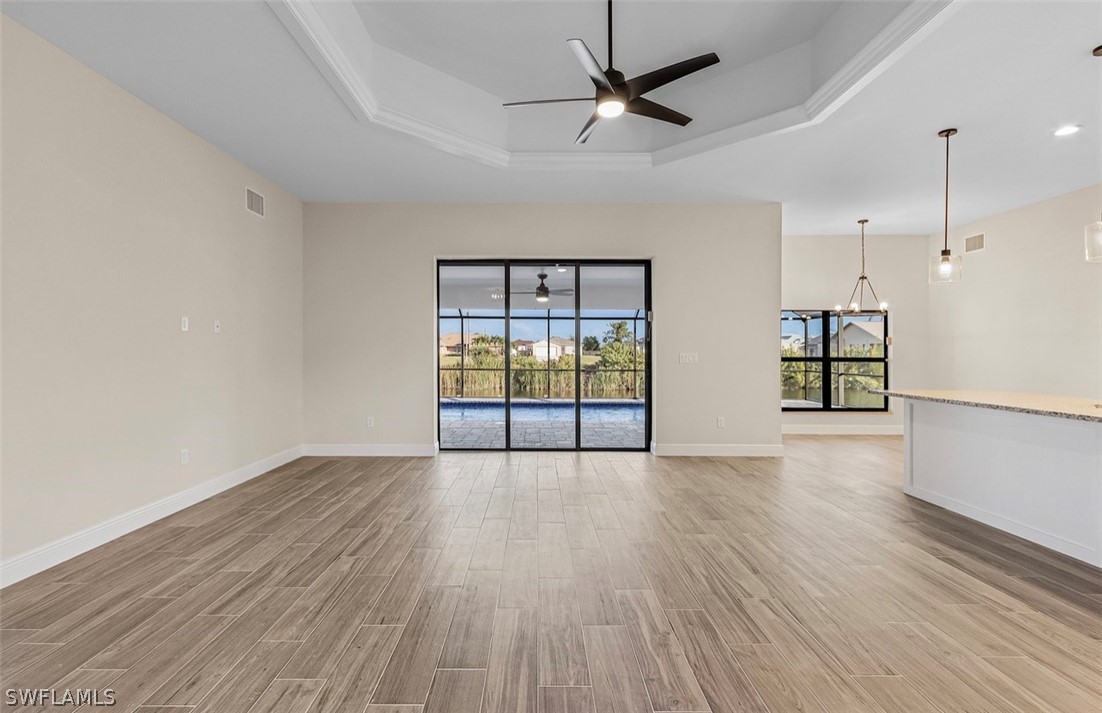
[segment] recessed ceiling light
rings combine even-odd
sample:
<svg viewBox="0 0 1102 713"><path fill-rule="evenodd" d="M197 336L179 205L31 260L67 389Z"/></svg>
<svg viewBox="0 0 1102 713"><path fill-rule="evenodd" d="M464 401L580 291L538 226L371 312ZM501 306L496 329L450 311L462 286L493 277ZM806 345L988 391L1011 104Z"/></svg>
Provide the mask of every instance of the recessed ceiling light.
<svg viewBox="0 0 1102 713"><path fill-rule="evenodd" d="M1081 127L1076 125L1069 125L1058 128L1053 134L1058 137L1067 136L1077 133Z"/></svg>
<svg viewBox="0 0 1102 713"><path fill-rule="evenodd" d="M563 267L558 267L557 270L558 272L563 273L567 272L567 268Z"/></svg>

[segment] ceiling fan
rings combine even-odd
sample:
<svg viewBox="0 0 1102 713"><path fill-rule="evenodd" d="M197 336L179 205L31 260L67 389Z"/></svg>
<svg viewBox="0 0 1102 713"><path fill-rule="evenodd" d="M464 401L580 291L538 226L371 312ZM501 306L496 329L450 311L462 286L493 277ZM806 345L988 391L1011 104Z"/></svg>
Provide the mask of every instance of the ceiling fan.
<svg viewBox="0 0 1102 713"><path fill-rule="evenodd" d="M507 103L503 107L513 107L568 102L595 101L595 110L576 139L575 144L585 143L602 118L614 118L625 112L684 126L693 121L690 117L642 97L646 93L719 62L718 56L713 52L667 66L628 80L623 73L613 68L612 15L612 0L608 0L608 68L603 70L583 40L574 38L566 41L595 85L596 90L593 98L588 97L538 100Z"/></svg>
<svg viewBox="0 0 1102 713"><path fill-rule="evenodd" d="M574 288L551 289L544 283L548 277L547 273L541 271L537 276L540 281L534 291L513 291L509 294L528 295L535 295L536 302L547 302L552 295L561 296L574 296ZM494 288L491 297L495 300L504 299L504 291L499 288Z"/></svg>

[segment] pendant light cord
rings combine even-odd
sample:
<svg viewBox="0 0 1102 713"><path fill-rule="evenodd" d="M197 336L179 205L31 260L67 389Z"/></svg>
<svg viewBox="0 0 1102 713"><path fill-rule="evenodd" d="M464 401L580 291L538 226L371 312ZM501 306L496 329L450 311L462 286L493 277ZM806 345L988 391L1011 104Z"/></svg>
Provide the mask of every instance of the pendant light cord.
<svg viewBox="0 0 1102 713"><path fill-rule="evenodd" d="M949 144L951 133L946 132L946 150L945 173L945 206L944 229L944 249L948 251L948 234L949 212L949 168L950 152Z"/></svg>
<svg viewBox="0 0 1102 713"><path fill-rule="evenodd" d="M865 226L862 221L861 226L861 277L866 276L865 245Z"/></svg>

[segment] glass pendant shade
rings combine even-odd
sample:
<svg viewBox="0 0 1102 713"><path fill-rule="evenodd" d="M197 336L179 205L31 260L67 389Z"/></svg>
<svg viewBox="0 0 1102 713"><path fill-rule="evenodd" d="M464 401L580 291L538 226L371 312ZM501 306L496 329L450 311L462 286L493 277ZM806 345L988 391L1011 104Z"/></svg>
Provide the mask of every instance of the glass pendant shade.
<svg viewBox="0 0 1102 713"><path fill-rule="evenodd" d="M944 237L943 248L939 255L930 259L929 268L929 284L947 284L961 281L962 259L960 255L954 256L948 246L949 222L949 161L950 155L949 142L950 138L958 133L958 129L950 128L938 132L938 136L945 139L945 194Z"/></svg>
<svg viewBox="0 0 1102 713"><path fill-rule="evenodd" d="M1102 218L1099 221L1086 226L1084 231L1085 251L1085 260L1092 262L1102 262Z"/></svg>
<svg viewBox="0 0 1102 713"><path fill-rule="evenodd" d="M930 259L929 272L929 284L953 283L961 281L962 259L959 255L955 256L948 250L943 250L941 255Z"/></svg>

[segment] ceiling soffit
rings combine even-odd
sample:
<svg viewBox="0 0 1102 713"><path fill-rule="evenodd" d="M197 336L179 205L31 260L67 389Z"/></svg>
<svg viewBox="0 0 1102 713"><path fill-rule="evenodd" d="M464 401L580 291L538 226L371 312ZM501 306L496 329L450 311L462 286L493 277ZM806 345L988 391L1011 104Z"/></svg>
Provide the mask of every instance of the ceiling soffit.
<svg viewBox="0 0 1102 713"><path fill-rule="evenodd" d="M533 140L512 124L529 118L501 108L504 99L373 41L352 0L321 3L267 0L269 6L355 117L453 155L495 167L535 169L641 169L672 162L768 134L788 131L823 121L938 27L955 10L953 0L912 0L885 23L882 16L861 18L860 12L876 4L843 4L844 21L827 21L812 40L723 73L696 81L690 93L706 100L687 112L702 118L663 141L645 133L632 135L646 150L596 150L590 145L564 150L531 150ZM543 131L564 131L572 137L573 120L570 124L541 124ZM816 78L832 65L839 67L823 79Z"/></svg>

